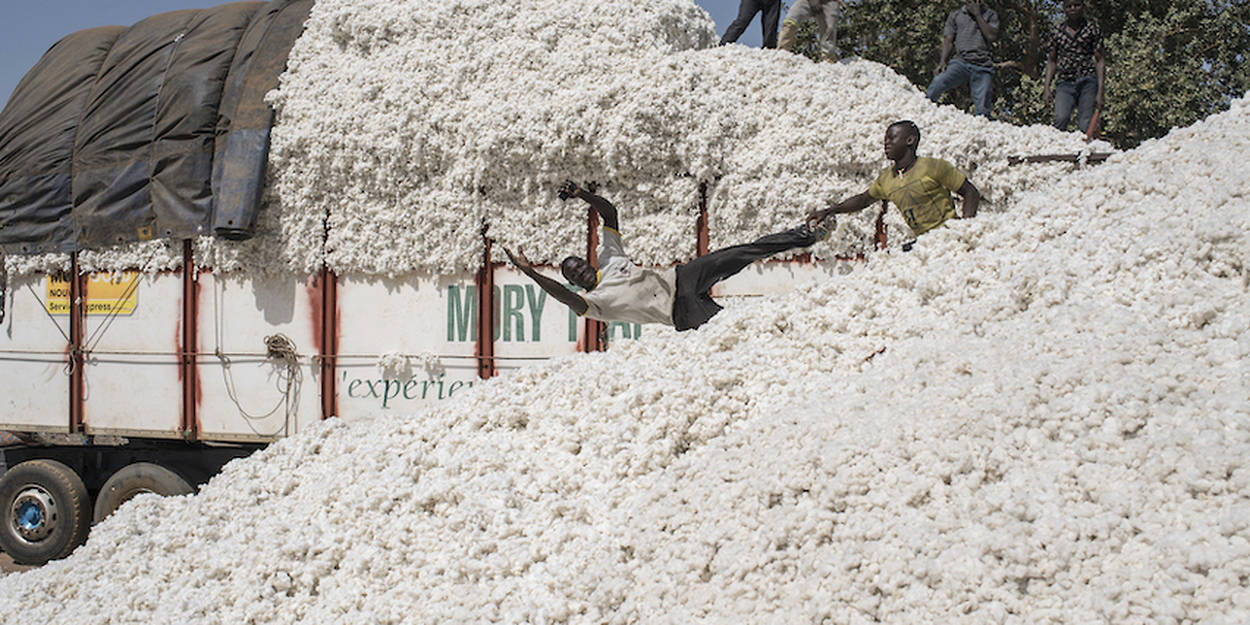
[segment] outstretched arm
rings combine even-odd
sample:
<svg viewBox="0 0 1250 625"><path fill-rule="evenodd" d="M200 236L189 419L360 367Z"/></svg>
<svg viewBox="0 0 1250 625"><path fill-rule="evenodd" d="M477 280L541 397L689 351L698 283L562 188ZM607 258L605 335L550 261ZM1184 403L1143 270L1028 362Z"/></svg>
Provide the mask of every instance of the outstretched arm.
<svg viewBox="0 0 1250 625"><path fill-rule="evenodd" d="M588 308L586 301L580 296L562 284L537 272L519 247L516 255L505 246L504 251L515 266L532 279L545 291L557 300L569 307L579 316L585 314Z"/></svg>
<svg viewBox="0 0 1250 625"><path fill-rule="evenodd" d="M605 226L619 232L618 217L617 209L606 199L583 188L570 180L566 180L561 186L559 192L561 197L576 197L582 199L591 205L597 211Z"/></svg>
<svg viewBox="0 0 1250 625"><path fill-rule="evenodd" d="M934 75L935 77L941 74L946 70L949 59L954 47L954 35L944 37L941 47L939 65L935 68Z"/></svg>
<svg viewBox="0 0 1250 625"><path fill-rule="evenodd" d="M831 207L824 209L820 209L810 212L805 223L812 225L822 220L831 213L841 214L846 213L856 212L868 207L874 202L874 198L867 192L864 192L845 199Z"/></svg>
<svg viewBox="0 0 1250 625"><path fill-rule="evenodd" d="M1053 44L1048 54L1044 77L1043 98L1045 104L1050 106L1053 102L1053 95L1052 87L1057 65L1057 54L1056 49Z"/></svg>

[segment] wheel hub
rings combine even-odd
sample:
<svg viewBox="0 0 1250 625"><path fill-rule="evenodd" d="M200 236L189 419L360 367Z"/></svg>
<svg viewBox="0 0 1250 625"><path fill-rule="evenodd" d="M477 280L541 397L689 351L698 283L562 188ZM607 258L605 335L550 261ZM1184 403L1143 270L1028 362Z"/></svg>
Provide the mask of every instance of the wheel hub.
<svg viewBox="0 0 1250 625"><path fill-rule="evenodd" d="M14 499L11 510L11 528L16 536L27 542L38 542L48 537L54 529L58 516L55 500L48 491L37 485L30 484L22 488Z"/></svg>

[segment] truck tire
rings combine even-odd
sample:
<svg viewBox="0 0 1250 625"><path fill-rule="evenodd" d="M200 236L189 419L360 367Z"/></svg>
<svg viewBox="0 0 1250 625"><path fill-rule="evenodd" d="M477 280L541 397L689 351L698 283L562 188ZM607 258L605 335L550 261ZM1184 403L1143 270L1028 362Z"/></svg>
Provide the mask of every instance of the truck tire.
<svg viewBox="0 0 1250 625"><path fill-rule="evenodd" d="M163 496L182 495L192 493L194 489L187 481L169 469L153 463L137 462L126 466L116 472L105 482L96 498L94 510L94 522L98 524L124 503L138 494L153 493Z"/></svg>
<svg viewBox="0 0 1250 625"><path fill-rule="evenodd" d="M66 465L53 460L37 459L17 464L0 476L0 549L9 554L16 563L40 565L48 561L65 557L86 539L91 521L90 499L82 479Z"/></svg>

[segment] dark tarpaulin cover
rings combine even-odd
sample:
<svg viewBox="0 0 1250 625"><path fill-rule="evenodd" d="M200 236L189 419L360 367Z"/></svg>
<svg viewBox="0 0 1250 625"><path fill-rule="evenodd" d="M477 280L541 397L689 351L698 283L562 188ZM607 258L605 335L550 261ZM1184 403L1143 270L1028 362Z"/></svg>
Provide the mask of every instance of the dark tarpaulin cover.
<svg viewBox="0 0 1250 625"><path fill-rule="evenodd" d="M4 251L12 253L67 252L75 249L72 219L71 166L76 129L92 85L109 49L126 28L117 26L90 29L70 34L52 46L18 84L0 116L0 238Z"/></svg>
<svg viewBox="0 0 1250 625"><path fill-rule="evenodd" d="M213 177L214 206L212 228L215 235L234 240L250 238L261 202L274 111L262 100L266 93L277 86L279 77L284 70L289 51L303 30L303 25L313 5L313 0L292 0L285 2L271 2L251 24L243 37L229 74L229 79L221 99Z"/></svg>
<svg viewBox="0 0 1250 625"><path fill-rule="evenodd" d="M12 253L65 252L161 237L188 238L211 230L214 210L226 208L248 222L231 235L246 239L259 207L260 191L223 203L213 195L216 188L261 188L272 113L260 124L234 126L237 110L267 109L262 96L275 85L313 0L275 0L271 2L237 2L208 9L177 11L153 16L129 28L107 27L74 33L56 44L20 83L0 117L0 249ZM234 134L263 132L264 142L251 142L249 153L236 155L250 166L236 172L218 162Z"/></svg>

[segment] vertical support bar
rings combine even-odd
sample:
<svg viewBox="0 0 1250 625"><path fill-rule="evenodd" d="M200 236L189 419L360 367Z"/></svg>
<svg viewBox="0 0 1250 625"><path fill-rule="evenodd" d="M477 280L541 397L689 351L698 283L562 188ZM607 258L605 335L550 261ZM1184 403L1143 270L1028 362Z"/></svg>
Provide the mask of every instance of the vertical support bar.
<svg viewBox="0 0 1250 625"><path fill-rule="evenodd" d="M86 285L85 277L80 275L77 251L71 254L71 266L69 279L70 287L69 333L70 340L69 351L69 367L70 371L69 390L69 432L80 432L84 430L85 389L84 384L84 336Z"/></svg>
<svg viewBox="0 0 1250 625"><path fill-rule="evenodd" d="M180 427L183 438L187 440L195 440L198 436L198 405L199 401L198 356L198 300L199 292L198 271L195 266L192 241L188 239L183 241L182 278L182 331L179 364L183 388L182 397L182 414Z"/></svg>
<svg viewBox="0 0 1250 625"><path fill-rule="evenodd" d="M320 340L319 372L321 377L321 419L326 420L337 415L337 353L339 334L337 295L337 276L328 266L325 259L325 250L328 245L330 230L329 210L323 216L322 258L319 278L321 293L319 309L320 317L320 327L314 330Z"/></svg>
<svg viewBox="0 0 1250 625"><path fill-rule="evenodd" d="M884 216L888 208L888 201L882 200L882 210L878 215L876 220L875 235L875 249L884 249L887 244L887 235L886 226L884 220Z"/></svg>
<svg viewBox="0 0 1250 625"><path fill-rule="evenodd" d="M323 264L319 278L321 285L321 322L319 330L321 354L319 369L321 381L321 416L323 420L336 416L337 412L337 353L339 329L337 310L337 275Z"/></svg>
<svg viewBox="0 0 1250 625"><path fill-rule="evenodd" d="M482 230L484 242L484 252L481 265L475 279L477 294L478 316L477 338L475 347L478 366L478 375L480 379L488 379L496 374L494 351L494 316L495 312L494 301L494 267L491 256L492 240L487 234L488 225L484 224Z"/></svg>
<svg viewBox="0 0 1250 625"><path fill-rule="evenodd" d="M600 321L586 317L583 323L584 340L583 347L586 352L604 351L605 347L606 324ZM599 218L596 210L592 207L588 207L588 226L586 259L593 265L598 266L597 258Z"/></svg>
<svg viewBox="0 0 1250 625"><path fill-rule="evenodd" d="M707 183L704 181L699 183L699 199L698 204L699 214L696 222L697 256L703 256L709 253L709 228L707 208Z"/></svg>

